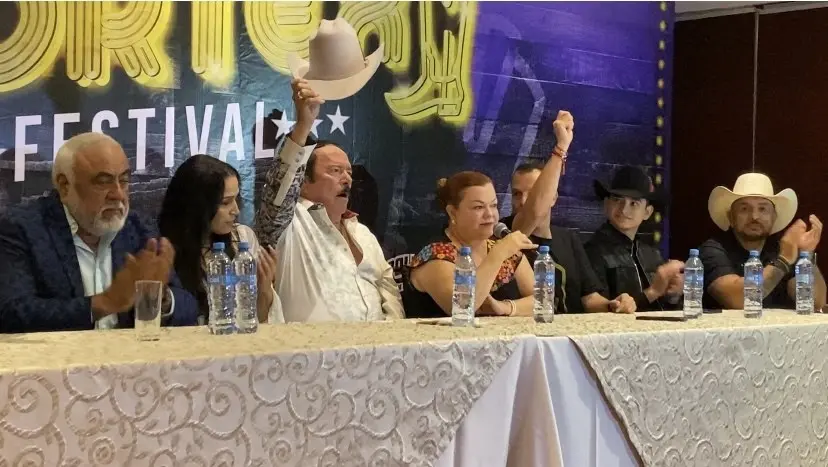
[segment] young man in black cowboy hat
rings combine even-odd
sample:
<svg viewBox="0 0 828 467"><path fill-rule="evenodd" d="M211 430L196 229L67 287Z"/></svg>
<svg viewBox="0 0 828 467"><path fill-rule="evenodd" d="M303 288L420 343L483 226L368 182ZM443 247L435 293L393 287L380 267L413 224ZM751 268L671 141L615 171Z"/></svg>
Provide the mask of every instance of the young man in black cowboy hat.
<svg viewBox="0 0 828 467"><path fill-rule="evenodd" d="M616 171L609 187L597 180L593 182L596 194L603 202L607 222L597 231L585 246L588 256L597 276L612 297L625 292L635 299L638 311L669 309L676 309L683 286L682 261L665 262L656 247L640 240L637 235L641 224L652 216L657 198L649 177L642 169L625 165Z"/></svg>

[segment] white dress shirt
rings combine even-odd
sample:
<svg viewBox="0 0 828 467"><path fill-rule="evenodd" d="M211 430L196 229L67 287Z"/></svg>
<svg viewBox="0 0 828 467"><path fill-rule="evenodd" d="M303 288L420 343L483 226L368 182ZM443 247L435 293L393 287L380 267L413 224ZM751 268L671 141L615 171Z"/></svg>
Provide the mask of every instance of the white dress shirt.
<svg viewBox="0 0 828 467"><path fill-rule="evenodd" d="M100 238L96 252L77 235L78 225L64 204L64 209L70 228L77 257L84 289L84 296L89 297L102 293L112 284L112 258L111 243L117 233L108 234ZM110 329L116 327L118 322L116 313L103 317L95 322L95 329Z"/></svg>
<svg viewBox="0 0 828 467"><path fill-rule="evenodd" d="M276 289L281 299L285 321L311 322L326 321L369 321L405 317L399 291L393 276L393 270L386 260L378 241L368 228L358 222L355 216L343 218L342 223L353 243L362 252L362 261L357 265L348 243L331 221L324 206L300 198L299 194L305 171L305 164L314 146L301 147L289 138L285 138L285 142L272 166L268 171L260 210L255 223L261 243L276 246L278 258L276 278Z"/></svg>

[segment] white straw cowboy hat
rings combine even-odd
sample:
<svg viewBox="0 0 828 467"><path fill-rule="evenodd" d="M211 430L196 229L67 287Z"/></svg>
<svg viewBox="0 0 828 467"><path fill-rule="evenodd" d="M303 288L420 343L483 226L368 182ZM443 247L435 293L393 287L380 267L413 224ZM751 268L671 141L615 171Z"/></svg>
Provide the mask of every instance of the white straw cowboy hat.
<svg viewBox="0 0 828 467"><path fill-rule="evenodd" d="M777 219L771 230L771 234L781 231L792 221L797 211L798 201L796 193L790 189L785 189L775 195L772 183L768 176L760 173L747 173L738 177L733 190L720 186L713 189L708 200L708 208L711 218L718 227L726 232L730 227L730 221L728 215L732 205L738 199L748 197L758 197L766 199L774 204L777 215Z"/></svg>
<svg viewBox="0 0 828 467"><path fill-rule="evenodd" d="M311 88L326 100L337 100L349 97L357 93L370 79L378 68L383 56L383 44L379 45L378 49L368 57L364 57L360 43L355 30L348 22L341 18L333 20L322 20L319 28L309 41L309 60L304 60L293 54L288 55L288 65L293 77L307 80Z"/></svg>

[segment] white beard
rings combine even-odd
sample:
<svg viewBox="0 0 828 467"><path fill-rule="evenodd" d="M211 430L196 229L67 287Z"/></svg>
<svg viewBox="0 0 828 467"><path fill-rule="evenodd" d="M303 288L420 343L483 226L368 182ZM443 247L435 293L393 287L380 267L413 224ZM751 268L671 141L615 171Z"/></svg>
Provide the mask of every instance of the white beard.
<svg viewBox="0 0 828 467"><path fill-rule="evenodd" d="M84 216L80 215L80 200L73 186L71 187L67 201L67 207L70 213L81 228L93 235L99 237L119 232L124 226L129 211L127 206L122 202L113 203L103 206L91 221ZM122 213L107 219L103 219L103 211L108 209L119 209Z"/></svg>

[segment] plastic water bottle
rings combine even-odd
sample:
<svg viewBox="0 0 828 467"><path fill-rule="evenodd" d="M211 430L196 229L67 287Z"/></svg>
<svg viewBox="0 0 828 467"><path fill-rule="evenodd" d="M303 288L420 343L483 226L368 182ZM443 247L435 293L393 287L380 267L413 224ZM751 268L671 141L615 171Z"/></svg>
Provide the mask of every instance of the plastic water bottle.
<svg viewBox="0 0 828 467"><path fill-rule="evenodd" d="M814 284L813 266L808 252L800 252L800 258L795 266L796 282L796 313L805 315L814 313L814 307L813 282Z"/></svg>
<svg viewBox="0 0 828 467"><path fill-rule="evenodd" d="M239 242L239 252L233 260L233 267L235 272L236 282L236 326L239 333L255 333L258 328L257 301L257 265L255 259L249 250L249 246L247 242Z"/></svg>
<svg viewBox="0 0 828 467"><path fill-rule="evenodd" d="M231 334L235 332L235 305L234 274L231 261L225 252L225 245L221 241L213 244L211 252L206 261L207 271L209 314L209 327L212 334Z"/></svg>
<svg viewBox="0 0 828 467"><path fill-rule="evenodd" d="M759 252L755 250L751 250L749 260L745 263L744 270L744 316L747 318L758 318L762 316L763 286L763 266L759 258Z"/></svg>
<svg viewBox="0 0 828 467"><path fill-rule="evenodd" d="M548 323L554 321L555 285L555 264L549 253L549 246L543 245L538 248L539 253L534 265L534 273L535 277L533 314L535 322L542 323Z"/></svg>
<svg viewBox="0 0 828 467"><path fill-rule="evenodd" d="M465 246L460 248L460 255L455 264L454 286L452 300L452 326L474 326L474 321L475 307L476 267L471 256L471 249Z"/></svg>
<svg viewBox="0 0 828 467"><path fill-rule="evenodd" d="M683 315L688 319L698 318L702 313L702 304L704 281L704 268L699 256L699 251L696 249L690 249L689 256L684 268L684 284L683 288L684 296Z"/></svg>

